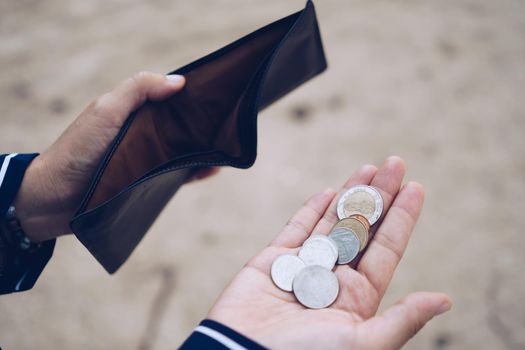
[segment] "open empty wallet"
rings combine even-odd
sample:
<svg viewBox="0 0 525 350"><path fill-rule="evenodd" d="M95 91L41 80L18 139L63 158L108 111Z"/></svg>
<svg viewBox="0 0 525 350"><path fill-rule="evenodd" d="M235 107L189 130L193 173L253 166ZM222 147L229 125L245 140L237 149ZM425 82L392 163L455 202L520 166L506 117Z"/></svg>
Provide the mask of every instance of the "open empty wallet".
<svg viewBox="0 0 525 350"><path fill-rule="evenodd" d="M164 101L146 103L130 115L103 157L86 194L70 224L72 231L109 273L115 272L127 259L175 192L200 168L214 166L232 166L238 168L248 168L254 163L256 156L257 112L327 68L313 3L309 0L304 9L270 24L208 55L170 73L184 75L187 81L184 89Z"/></svg>

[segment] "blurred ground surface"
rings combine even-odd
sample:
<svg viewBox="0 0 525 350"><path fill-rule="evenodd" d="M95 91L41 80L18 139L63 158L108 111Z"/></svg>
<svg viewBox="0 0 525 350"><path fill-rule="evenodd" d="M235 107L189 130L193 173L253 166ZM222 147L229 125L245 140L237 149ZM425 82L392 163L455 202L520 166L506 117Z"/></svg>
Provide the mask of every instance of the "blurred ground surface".
<svg viewBox="0 0 525 350"><path fill-rule="evenodd" d="M449 293L456 302L452 312L432 322L407 345L406 349L523 349L525 345L525 281L522 268L525 264L525 214L525 98L525 4L519 0L353 1L317 0L318 13L330 67L328 71L260 114L259 160L247 171L228 169L209 181L183 188L169 205L127 264L115 275L109 277L74 237L60 238L54 256L33 292L0 297L0 345L5 349L167 349L178 345L204 316L220 291L241 266L270 240L308 195L327 186L339 186L353 170L365 162L379 164L387 155L398 154L407 160L409 178L422 182L427 187L427 200L423 215L383 304L387 305L413 290L441 290ZM51 143L89 101L138 70L169 71L303 6L303 1L208 0L204 1L51 1L20 0L0 2L0 151L5 152L41 151Z"/></svg>

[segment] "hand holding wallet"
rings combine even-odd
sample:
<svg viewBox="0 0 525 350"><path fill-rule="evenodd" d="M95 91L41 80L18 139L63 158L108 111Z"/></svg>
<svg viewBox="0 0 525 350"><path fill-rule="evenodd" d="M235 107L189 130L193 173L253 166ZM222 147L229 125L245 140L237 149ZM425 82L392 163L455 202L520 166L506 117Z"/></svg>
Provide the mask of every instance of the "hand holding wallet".
<svg viewBox="0 0 525 350"><path fill-rule="evenodd" d="M200 168L212 166L232 166L238 168L249 168L256 159L257 131L257 112L327 68L313 3L309 0L304 9L266 26L208 55L170 73L185 75L187 83L182 91L161 102L148 102L131 114L107 151L100 164L79 209L70 223L73 232L109 273L113 273L125 262L175 192Z"/></svg>

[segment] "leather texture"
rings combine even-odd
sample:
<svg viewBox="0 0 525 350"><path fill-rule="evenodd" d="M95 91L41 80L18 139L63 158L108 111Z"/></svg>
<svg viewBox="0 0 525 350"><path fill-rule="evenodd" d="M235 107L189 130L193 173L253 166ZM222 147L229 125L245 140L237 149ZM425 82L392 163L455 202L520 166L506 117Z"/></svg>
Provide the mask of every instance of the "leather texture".
<svg viewBox="0 0 525 350"><path fill-rule="evenodd" d="M109 273L115 272L127 259L176 191L200 168L214 166L250 167L256 159L257 133L257 115L259 111L327 68L313 3L309 0L304 9L268 25L208 55L170 73L185 75L187 83L182 91L161 102L148 102L131 114L107 151L76 214L70 223L72 231Z"/></svg>

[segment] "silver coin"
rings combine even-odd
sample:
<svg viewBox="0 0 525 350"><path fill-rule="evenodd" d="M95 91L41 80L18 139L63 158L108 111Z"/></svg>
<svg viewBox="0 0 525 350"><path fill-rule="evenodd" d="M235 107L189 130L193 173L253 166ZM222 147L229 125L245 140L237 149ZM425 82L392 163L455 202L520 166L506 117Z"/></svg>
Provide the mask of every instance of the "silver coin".
<svg viewBox="0 0 525 350"><path fill-rule="evenodd" d="M336 243L338 247L339 251L338 256L338 264L345 264L349 263L356 257L359 252L361 243L358 237L352 229L343 227L338 227L333 230L329 235Z"/></svg>
<svg viewBox="0 0 525 350"><path fill-rule="evenodd" d="M317 234L313 233L303 244L303 246L309 244L318 240L325 241L330 244L335 255L339 254L338 253L338 247L335 241L334 241L329 237L327 235L321 234Z"/></svg>
<svg viewBox="0 0 525 350"><path fill-rule="evenodd" d="M271 277L275 285L281 289L285 291L292 292L292 283L295 277L299 271L303 269L306 265L300 258L294 255L285 254L280 256L273 261L271 268Z"/></svg>
<svg viewBox="0 0 525 350"><path fill-rule="evenodd" d="M344 219L340 220L332 229L333 230L340 227L352 229L360 241L360 251L362 251L366 246L368 242L369 235L368 226L368 222L366 218L362 217L362 221L354 216Z"/></svg>
<svg viewBox="0 0 525 350"><path fill-rule="evenodd" d="M305 241L298 254L299 258L304 261L307 266L312 265L320 265L330 270L334 267L336 262L337 262L339 249L336 243L325 235L313 235Z"/></svg>
<svg viewBox="0 0 525 350"><path fill-rule="evenodd" d="M306 307L314 309L318 309L327 307L333 303L336 299L339 291L339 284L336 275L331 271L319 265L312 265L304 268L297 274L293 282L293 291L295 296L300 303Z"/></svg>
<svg viewBox="0 0 525 350"><path fill-rule="evenodd" d="M381 215L383 210L383 200L379 192L374 187L363 185L358 185L350 188L339 198L337 208L337 214L340 220L348 217L354 214L360 214L367 218L371 226L372 225L377 222Z"/></svg>

